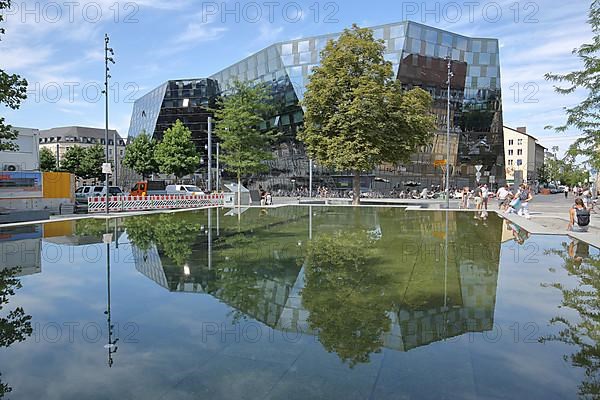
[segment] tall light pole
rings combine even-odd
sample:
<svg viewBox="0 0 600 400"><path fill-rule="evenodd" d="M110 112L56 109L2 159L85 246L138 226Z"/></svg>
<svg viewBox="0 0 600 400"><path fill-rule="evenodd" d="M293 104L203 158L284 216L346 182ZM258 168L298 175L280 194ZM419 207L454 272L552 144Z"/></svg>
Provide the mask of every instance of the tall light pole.
<svg viewBox="0 0 600 400"><path fill-rule="evenodd" d="M114 158L114 172L113 170L114 178L114 185L118 187L118 159L117 148L118 138L117 140L118 135L115 129L114 136L113 146Z"/></svg>
<svg viewBox="0 0 600 400"><path fill-rule="evenodd" d="M105 34L104 40L105 46L104 45L105 59L105 78L103 94L105 95L105 163L108 164L109 160L108 128L109 124L109 79L111 78L109 64L109 62L113 64L116 63L112 57L114 53L113 49L109 47L110 40L108 34ZM105 171L105 180L106 214L109 214L109 173Z"/></svg>
<svg viewBox="0 0 600 400"><path fill-rule="evenodd" d="M212 117L209 116L208 119L208 189L209 195L212 191Z"/></svg>
<svg viewBox="0 0 600 400"><path fill-rule="evenodd" d="M217 172L216 177L216 188L217 192L220 192L220 164L219 160L220 150L220 145L218 142L216 145L216 168Z"/></svg>
<svg viewBox="0 0 600 400"><path fill-rule="evenodd" d="M450 115L450 105L451 83L451 78L453 77L452 68L452 61L450 55L447 58L447 118L446 141L447 139L446 148L447 152L446 161L446 209L448 210L450 207L450 166L450 124L451 120Z"/></svg>
<svg viewBox="0 0 600 400"><path fill-rule="evenodd" d="M309 159L309 198L313 199L312 198L313 184L313 160L311 159Z"/></svg>

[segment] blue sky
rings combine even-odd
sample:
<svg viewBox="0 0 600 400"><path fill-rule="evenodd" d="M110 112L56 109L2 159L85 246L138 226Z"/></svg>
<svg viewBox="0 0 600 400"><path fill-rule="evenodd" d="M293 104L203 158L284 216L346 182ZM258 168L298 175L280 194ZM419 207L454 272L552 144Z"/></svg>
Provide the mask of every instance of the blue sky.
<svg viewBox="0 0 600 400"><path fill-rule="evenodd" d="M110 126L126 137L134 100L168 79L206 77L277 41L340 31L353 23L370 26L409 19L469 36L499 38L505 126L524 126L547 147L559 146L562 153L578 134L575 130L560 135L542 128L547 125L558 125L564 121L563 107L576 104L581 97L581 93L565 97L555 94L550 83L542 79L545 72L565 72L580 67L579 62L571 53L572 49L591 39L591 30L586 23L589 1L578 0L567 3L555 0L533 1L391 1L386 0L360 1L229 1L205 2L186 0L147 0L119 2L115 0L38 2L13 0L13 6L5 15L7 33L0 44L0 66L7 71L21 74L30 81L29 98L18 111L1 110L12 125L44 129L59 126L76 125L104 127L104 101L98 92L103 79L103 35L109 33L117 64L112 67Z"/></svg>

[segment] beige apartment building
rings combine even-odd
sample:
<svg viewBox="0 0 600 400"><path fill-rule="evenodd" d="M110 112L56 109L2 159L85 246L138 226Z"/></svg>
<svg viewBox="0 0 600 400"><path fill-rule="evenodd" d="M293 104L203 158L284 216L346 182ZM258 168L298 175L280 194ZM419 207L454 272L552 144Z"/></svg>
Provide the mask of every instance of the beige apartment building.
<svg viewBox="0 0 600 400"><path fill-rule="evenodd" d="M540 144L536 138L527 133L526 127L519 127L515 129L505 126L503 129L504 135L505 167L506 179L508 184L519 184L523 182L534 183L538 178L538 171L544 164L544 156L546 148Z"/></svg>
<svg viewBox="0 0 600 400"><path fill-rule="evenodd" d="M44 130L39 130L39 149L47 148L53 152L60 162L64 157L68 148L75 146L88 147L98 144L105 146L105 130L100 128L95 128L75 126L61 127ZM125 152L126 141L120 136L116 130L108 130L108 152L109 160L115 161L115 139L116 141L116 155L118 174L122 171L122 162Z"/></svg>

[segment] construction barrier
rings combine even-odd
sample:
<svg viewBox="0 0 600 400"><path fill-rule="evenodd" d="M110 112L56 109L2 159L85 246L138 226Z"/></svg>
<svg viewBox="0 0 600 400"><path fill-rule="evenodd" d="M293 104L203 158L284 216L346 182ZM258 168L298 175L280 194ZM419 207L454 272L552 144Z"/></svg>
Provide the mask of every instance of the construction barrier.
<svg viewBox="0 0 600 400"><path fill-rule="evenodd" d="M217 194L215 195L194 196L172 195L144 196L113 196L108 198L109 208L109 212L136 211L174 209L187 209L209 207L220 207L225 206L225 194ZM95 213L106 212L106 197L90 197L88 200L88 213Z"/></svg>

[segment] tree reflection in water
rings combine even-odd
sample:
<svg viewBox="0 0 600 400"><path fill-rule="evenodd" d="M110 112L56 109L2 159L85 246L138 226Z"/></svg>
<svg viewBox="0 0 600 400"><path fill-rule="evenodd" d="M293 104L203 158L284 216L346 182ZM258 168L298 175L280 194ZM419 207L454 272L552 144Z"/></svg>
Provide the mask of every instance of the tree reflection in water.
<svg viewBox="0 0 600 400"><path fill-rule="evenodd" d="M22 307L18 307L6 313L6 316L0 317L0 347L8 347L14 343L25 341L32 333L31 320L31 316L26 314ZM21 270L18 268L8 268L0 271L0 312L8 305L10 297L14 295L16 290L21 288L20 280L14 276ZM11 392L12 388L0 380L0 398Z"/></svg>
<svg viewBox="0 0 600 400"><path fill-rule="evenodd" d="M162 214L154 216L142 216L125 219L123 225L126 230L131 244L143 251L147 250L154 244L170 259L178 266L182 267L191 255L194 242L196 241L201 230L201 224L198 222L194 222L195 216L182 213L176 213L174 214Z"/></svg>
<svg viewBox="0 0 600 400"><path fill-rule="evenodd" d="M320 341L327 351L336 353L343 362L348 362L351 367L369 361L371 353L378 353L383 345L383 334L391 329L391 321L386 312L392 308L391 290L385 287L392 281L384 270L378 267L372 244L366 232L352 233L339 233L322 235L309 244L305 275L306 283L302 293L303 305L309 313L308 321L310 329L318 332Z"/></svg>
<svg viewBox="0 0 600 400"><path fill-rule="evenodd" d="M561 331L556 335L548 336L540 339L541 342L558 341L578 347L577 351L569 355L564 355L565 361L570 361L573 366L585 369L585 378L579 386L578 395L582 398L592 398L596 399L600 397L600 289L600 256L591 256L589 252L589 245L580 241L574 240L569 244L563 243L563 249L549 252L560 256L564 261L564 267L570 275L576 277L578 281L576 287L569 288L562 284L558 283L546 285L560 290L563 296L562 307L570 308L579 314L580 320L576 322L569 321L566 317L560 316L551 319L550 324L561 326Z"/></svg>

